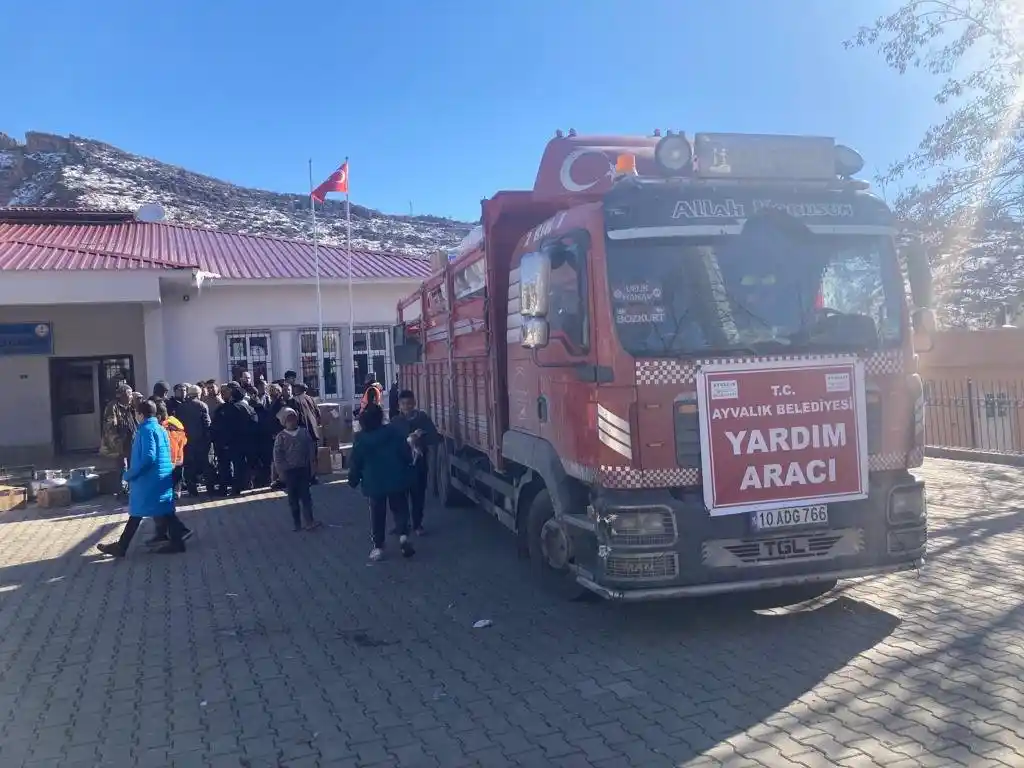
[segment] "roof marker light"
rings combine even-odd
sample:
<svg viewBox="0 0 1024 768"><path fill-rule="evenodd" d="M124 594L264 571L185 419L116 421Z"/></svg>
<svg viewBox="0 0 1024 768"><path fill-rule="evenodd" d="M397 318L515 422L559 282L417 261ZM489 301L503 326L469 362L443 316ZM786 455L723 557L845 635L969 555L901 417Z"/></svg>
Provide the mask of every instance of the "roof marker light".
<svg viewBox="0 0 1024 768"><path fill-rule="evenodd" d="M836 171L837 175L846 178L851 177L863 169L865 163L863 157L855 150L845 145L837 144L835 147L835 155Z"/></svg>
<svg viewBox="0 0 1024 768"><path fill-rule="evenodd" d="M660 169L665 173L671 175L679 175L689 171L692 167L693 155L693 148L689 141L684 134L674 134L664 136L655 147L655 160Z"/></svg>

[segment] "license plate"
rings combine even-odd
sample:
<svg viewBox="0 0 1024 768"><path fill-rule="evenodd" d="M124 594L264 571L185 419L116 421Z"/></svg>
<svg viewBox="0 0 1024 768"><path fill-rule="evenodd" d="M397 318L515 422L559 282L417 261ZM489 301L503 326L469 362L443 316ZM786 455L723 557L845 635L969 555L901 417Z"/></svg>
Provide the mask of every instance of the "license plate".
<svg viewBox="0 0 1024 768"><path fill-rule="evenodd" d="M752 527L756 530L773 530L809 526L828 526L828 518L827 505L814 505L810 506L756 511L751 513Z"/></svg>

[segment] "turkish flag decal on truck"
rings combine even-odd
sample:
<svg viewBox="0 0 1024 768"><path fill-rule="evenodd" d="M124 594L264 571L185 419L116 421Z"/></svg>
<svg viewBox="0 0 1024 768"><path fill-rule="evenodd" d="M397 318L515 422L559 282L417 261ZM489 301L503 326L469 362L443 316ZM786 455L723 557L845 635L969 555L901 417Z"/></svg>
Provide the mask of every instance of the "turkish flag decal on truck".
<svg viewBox="0 0 1024 768"><path fill-rule="evenodd" d="M866 404L863 364L851 355L820 360L800 360L707 364L696 377L702 449L704 502L712 516L861 499L868 496Z"/></svg>

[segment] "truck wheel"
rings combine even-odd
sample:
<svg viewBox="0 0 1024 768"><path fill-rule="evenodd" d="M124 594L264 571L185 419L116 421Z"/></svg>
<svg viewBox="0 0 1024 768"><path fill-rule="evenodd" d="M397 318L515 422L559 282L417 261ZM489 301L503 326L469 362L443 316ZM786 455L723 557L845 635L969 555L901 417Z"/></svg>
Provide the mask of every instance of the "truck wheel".
<svg viewBox="0 0 1024 768"><path fill-rule="evenodd" d="M578 601L594 597L593 593L577 583L574 575L567 566L571 555L571 547L560 527L554 523L554 508L548 489L542 489L533 499L528 512L526 531L531 568L545 589L565 600Z"/></svg>
<svg viewBox="0 0 1024 768"><path fill-rule="evenodd" d="M837 584L836 580L755 591L735 596L742 607L751 610L763 610L794 605L821 597L833 589Z"/></svg>
<svg viewBox="0 0 1024 768"><path fill-rule="evenodd" d="M447 441L443 441L436 450L436 465L435 484L438 498L444 507L455 507L468 505L470 501L463 493L453 486L451 479L450 447Z"/></svg>

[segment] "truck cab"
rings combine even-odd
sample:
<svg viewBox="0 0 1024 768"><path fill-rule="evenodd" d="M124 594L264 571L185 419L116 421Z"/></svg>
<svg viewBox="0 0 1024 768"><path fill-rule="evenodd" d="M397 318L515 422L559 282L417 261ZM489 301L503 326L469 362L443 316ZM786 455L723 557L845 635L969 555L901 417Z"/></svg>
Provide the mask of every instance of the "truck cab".
<svg viewBox="0 0 1024 768"><path fill-rule="evenodd" d="M438 480L503 516L546 579L562 580L610 599L643 600L744 591L825 591L839 579L917 568L923 563L927 534L924 488L909 471L923 462L923 389L914 358L914 331L925 341L934 325L926 258L918 250L907 256L913 298L908 305L891 212L855 176L863 162L857 153L829 138L723 134L671 135L660 137L556 137L547 147L533 192L513 205L499 195L484 204L484 239L476 246L487 277L480 336L492 369L485 420L496 428L486 445L451 434ZM458 408L458 349L451 349L449 401ZM445 268L454 276L470 262L457 261Z"/></svg>

